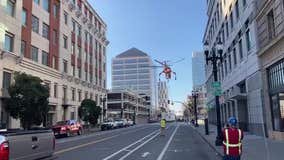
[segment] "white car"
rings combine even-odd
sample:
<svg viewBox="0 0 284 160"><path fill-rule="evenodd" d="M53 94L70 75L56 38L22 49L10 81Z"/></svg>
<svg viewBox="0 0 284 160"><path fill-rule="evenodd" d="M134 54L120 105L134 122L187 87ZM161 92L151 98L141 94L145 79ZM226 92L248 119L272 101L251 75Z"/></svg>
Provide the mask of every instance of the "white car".
<svg viewBox="0 0 284 160"><path fill-rule="evenodd" d="M129 119L128 121L127 119L127 125L129 126L133 126L134 124L134 122L133 121Z"/></svg>

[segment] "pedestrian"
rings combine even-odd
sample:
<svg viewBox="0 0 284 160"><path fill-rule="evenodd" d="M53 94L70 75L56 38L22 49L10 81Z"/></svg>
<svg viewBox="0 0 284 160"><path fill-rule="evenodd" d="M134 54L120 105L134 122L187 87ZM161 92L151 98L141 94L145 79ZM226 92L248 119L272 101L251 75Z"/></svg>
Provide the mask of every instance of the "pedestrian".
<svg viewBox="0 0 284 160"><path fill-rule="evenodd" d="M243 136L244 138L243 132L241 129L237 128L237 119L234 117L232 117L228 119L229 126L223 130L223 139L224 155L223 160L239 160L241 159L242 149L242 142Z"/></svg>
<svg viewBox="0 0 284 160"><path fill-rule="evenodd" d="M161 119L160 124L160 136L165 136L166 120L165 119Z"/></svg>

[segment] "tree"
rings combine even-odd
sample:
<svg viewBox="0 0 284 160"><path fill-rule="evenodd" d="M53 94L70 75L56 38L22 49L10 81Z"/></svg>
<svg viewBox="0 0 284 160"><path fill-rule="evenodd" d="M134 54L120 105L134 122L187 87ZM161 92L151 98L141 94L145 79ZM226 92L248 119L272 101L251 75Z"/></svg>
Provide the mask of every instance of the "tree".
<svg viewBox="0 0 284 160"><path fill-rule="evenodd" d="M81 103L81 104L78 111L79 113L80 120L81 119L85 122L90 123L92 125L96 125L99 117L101 114L101 107L96 105L96 102L90 99L84 99Z"/></svg>
<svg viewBox="0 0 284 160"><path fill-rule="evenodd" d="M7 101L6 109L14 119L20 119L24 129L30 129L32 125L40 125L45 119L49 111L48 103L49 91L48 86L44 85L42 80L40 78L36 77L23 73L16 72L14 77L15 82L10 86L8 90L10 97Z"/></svg>

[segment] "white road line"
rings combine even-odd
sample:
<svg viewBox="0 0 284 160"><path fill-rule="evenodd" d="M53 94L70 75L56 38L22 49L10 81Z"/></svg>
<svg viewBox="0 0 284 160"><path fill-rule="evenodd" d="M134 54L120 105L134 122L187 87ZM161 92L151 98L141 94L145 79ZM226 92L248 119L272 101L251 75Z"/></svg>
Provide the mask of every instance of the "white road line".
<svg viewBox="0 0 284 160"><path fill-rule="evenodd" d="M179 127L179 124L175 129L168 141L164 147L162 151L157 159L158 160L162 160L163 156L164 158L165 153L167 150L171 142Z"/></svg>
<svg viewBox="0 0 284 160"><path fill-rule="evenodd" d="M160 133L156 133L156 134L146 141L138 146L136 148L129 152L125 155L118 160L123 160L133 153L137 150L144 146L146 144L159 135L160 135Z"/></svg>
<svg viewBox="0 0 284 160"><path fill-rule="evenodd" d="M109 156L103 159L104 160L108 160L112 158L122 152L127 150L129 148L135 145L136 144L140 143L141 142L145 139L155 134L155 132L156 134L158 130L155 131L142 138L137 141L136 141L133 143L121 149Z"/></svg>

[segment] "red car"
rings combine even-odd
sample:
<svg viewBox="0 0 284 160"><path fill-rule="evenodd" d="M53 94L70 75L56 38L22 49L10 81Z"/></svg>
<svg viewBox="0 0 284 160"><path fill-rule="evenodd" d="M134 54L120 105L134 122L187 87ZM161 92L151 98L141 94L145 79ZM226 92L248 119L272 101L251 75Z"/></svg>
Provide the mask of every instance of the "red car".
<svg viewBox="0 0 284 160"><path fill-rule="evenodd" d="M74 134L81 135L82 133L82 125L76 121L74 120L69 120L65 121L60 121L56 123L57 124L53 126L52 129L55 136L63 136L61 135L68 137Z"/></svg>

